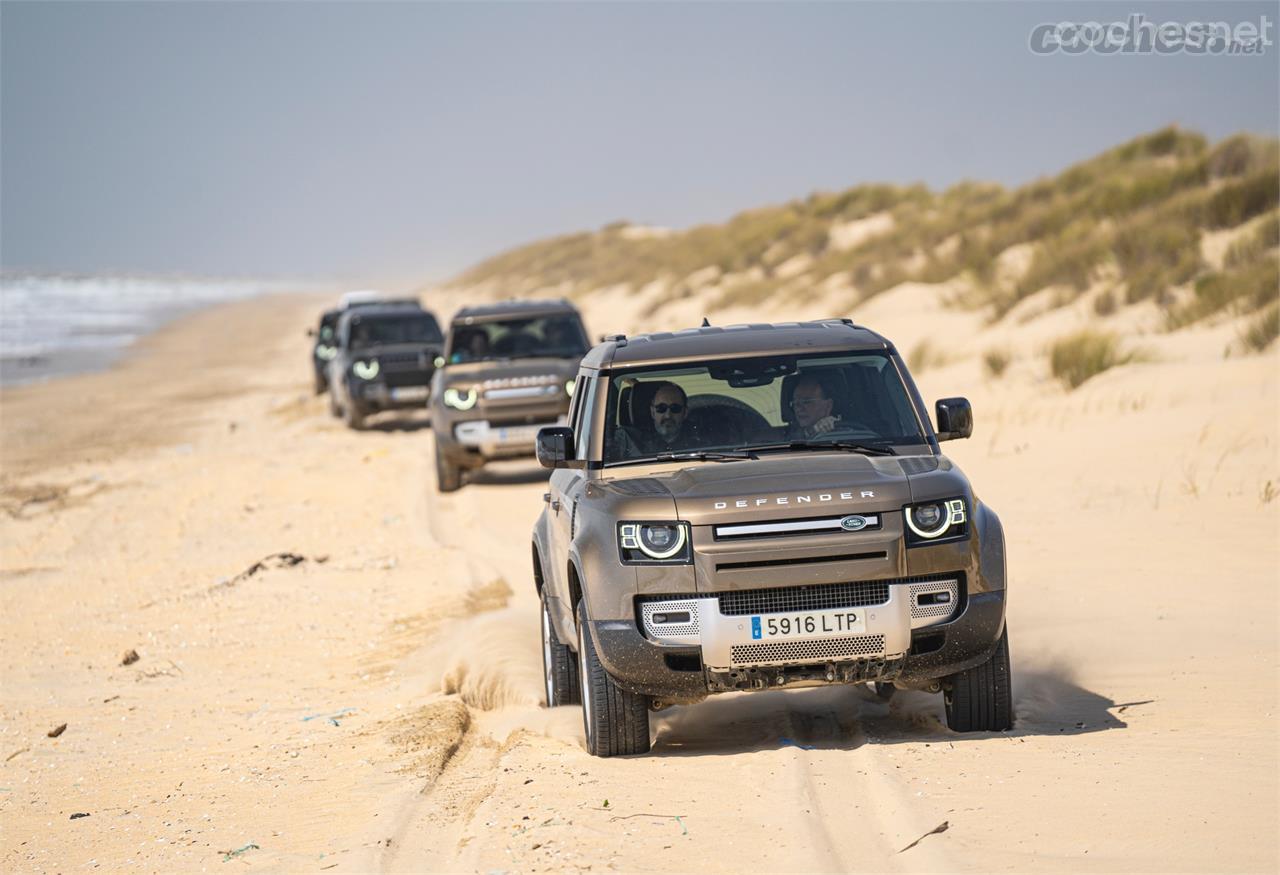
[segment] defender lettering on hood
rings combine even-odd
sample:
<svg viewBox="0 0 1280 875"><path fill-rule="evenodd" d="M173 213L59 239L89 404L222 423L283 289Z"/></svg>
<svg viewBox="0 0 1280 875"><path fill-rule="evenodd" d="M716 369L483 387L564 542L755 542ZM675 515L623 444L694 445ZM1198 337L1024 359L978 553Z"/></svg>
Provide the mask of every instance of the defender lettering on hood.
<svg viewBox="0 0 1280 875"><path fill-rule="evenodd" d="M746 499L735 499L732 503L733 507L740 508L759 507L769 505L799 505L837 501L851 501L856 499L852 491L843 491L838 493L821 493L814 495L780 496L771 499L767 497ZM718 501L713 504L713 510L722 510L731 507L730 503L726 501ZM875 494L873 490L860 490L858 498L874 498Z"/></svg>

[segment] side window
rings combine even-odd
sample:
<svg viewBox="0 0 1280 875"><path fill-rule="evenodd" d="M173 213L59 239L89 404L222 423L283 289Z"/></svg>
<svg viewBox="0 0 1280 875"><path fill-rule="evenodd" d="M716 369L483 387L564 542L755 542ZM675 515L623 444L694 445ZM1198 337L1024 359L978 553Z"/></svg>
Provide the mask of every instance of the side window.
<svg viewBox="0 0 1280 875"><path fill-rule="evenodd" d="M575 458L584 459L588 457L590 450L590 430L593 419L595 403L595 385L596 381L590 378L582 378L575 392L575 397L580 399L577 421L574 427L574 431L576 443L575 450Z"/></svg>

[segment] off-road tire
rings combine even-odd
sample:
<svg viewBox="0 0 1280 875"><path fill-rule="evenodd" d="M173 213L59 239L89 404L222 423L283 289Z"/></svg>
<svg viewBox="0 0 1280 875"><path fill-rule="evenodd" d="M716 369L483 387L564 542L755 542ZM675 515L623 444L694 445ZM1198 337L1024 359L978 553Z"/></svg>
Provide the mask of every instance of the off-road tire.
<svg viewBox="0 0 1280 875"><path fill-rule="evenodd" d="M1000 638L994 651L987 661L950 677L944 681L943 690L947 725L952 731L963 732L1003 731L1012 728L1014 720L1011 691L1011 678L1007 626Z"/></svg>
<svg viewBox="0 0 1280 875"><path fill-rule="evenodd" d="M456 491L462 487L462 471L461 467L452 462L442 453L437 443L435 450L435 461L437 485L440 493L448 493Z"/></svg>
<svg viewBox="0 0 1280 875"><path fill-rule="evenodd" d="M337 400L336 394L331 387L329 393L328 407L330 415L334 418L341 418L344 414L341 406Z"/></svg>
<svg viewBox="0 0 1280 875"><path fill-rule="evenodd" d="M561 643L550 617L545 592L541 599L541 627L544 670L544 694L547 707L579 704L581 700L578 658L566 644Z"/></svg>
<svg viewBox="0 0 1280 875"><path fill-rule="evenodd" d="M328 380L319 373L315 374L313 383L314 387L314 394L319 395L324 394L328 388Z"/></svg>
<svg viewBox="0 0 1280 875"><path fill-rule="evenodd" d="M589 753L602 757L642 754L650 750L648 697L625 690L616 684L600 662L587 626L588 620L584 602L580 602L577 611L579 672L586 744Z"/></svg>
<svg viewBox="0 0 1280 875"><path fill-rule="evenodd" d="M365 414L356 403L354 400L349 400L344 407L344 420L346 424L350 429L358 431L363 429L365 424Z"/></svg>

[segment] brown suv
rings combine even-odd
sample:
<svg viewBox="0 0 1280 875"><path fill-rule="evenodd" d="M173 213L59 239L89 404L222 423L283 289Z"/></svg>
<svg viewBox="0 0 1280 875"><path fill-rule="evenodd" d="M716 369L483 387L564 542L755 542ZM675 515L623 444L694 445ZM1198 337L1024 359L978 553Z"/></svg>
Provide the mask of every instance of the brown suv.
<svg viewBox="0 0 1280 875"><path fill-rule="evenodd" d="M431 418L435 441L437 484L441 492L451 492L461 487L464 471L475 471L492 460L534 456L536 435L541 427L564 422L580 360L588 348L587 335L578 311L565 300L507 301L462 309L454 316L431 389Z"/></svg>
<svg viewBox="0 0 1280 875"><path fill-rule="evenodd" d="M884 697L898 687L943 693L947 723L955 731L1007 730L1013 722L1005 612L1005 549L1001 523L938 444L971 435L972 409L961 397L936 402L936 430L900 355L887 339L845 319L802 323L716 327L607 339L584 356L567 426L542 429L536 450L543 465L555 469L533 535L533 572L541 603L547 705L582 703L588 749L600 756L646 752L650 746L648 712L726 691L872 682Z"/></svg>

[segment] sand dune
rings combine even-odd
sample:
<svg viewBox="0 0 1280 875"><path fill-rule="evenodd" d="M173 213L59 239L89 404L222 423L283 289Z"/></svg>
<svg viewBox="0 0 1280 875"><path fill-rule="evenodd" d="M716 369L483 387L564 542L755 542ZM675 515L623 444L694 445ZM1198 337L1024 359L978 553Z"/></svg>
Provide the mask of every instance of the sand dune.
<svg viewBox="0 0 1280 875"><path fill-rule="evenodd" d="M727 696L659 715L651 757L603 761L585 755L577 710L539 708L541 671L527 539L546 479L530 464L502 465L454 496L435 493L425 420L375 420L369 432L348 433L308 391L306 329L318 308L314 298L274 298L213 309L168 327L115 371L3 394L3 450L0 668L0 864L6 871L205 870L225 865L275 871L744 871L1276 871L1278 615L1280 556L1279 352L1223 359L1234 325L1129 338L1152 349L1151 360L1107 372L1070 393L1047 378L1043 344L1089 312L1061 311L988 325L943 305L945 294L917 286L883 294L856 317L911 349L924 337L943 343L944 362L917 375L926 398L963 393L975 404L975 438L946 445L1006 523L1011 565L1010 622L1018 727L1007 735L964 737L945 730L937 697L901 694L888 705L855 688ZM646 316L635 300L600 295L586 314L592 331L633 330ZM984 374L981 353L999 343L1015 354L1003 379ZM284 551L303 558L237 577L264 557ZM816 297L794 311L812 316L833 303ZM791 316L780 306L752 318Z"/></svg>

